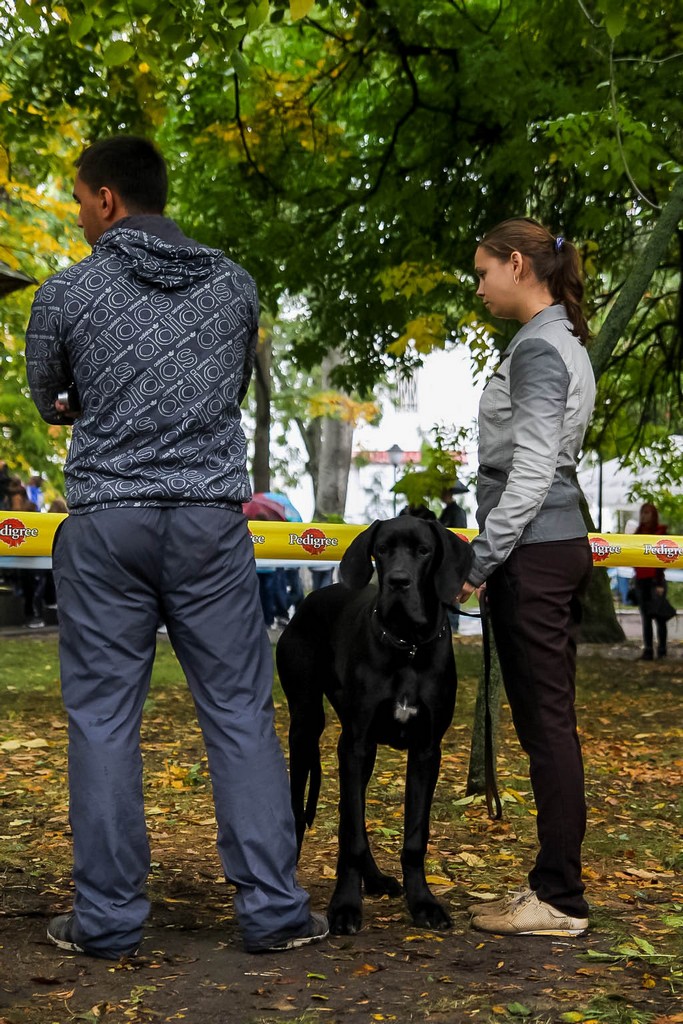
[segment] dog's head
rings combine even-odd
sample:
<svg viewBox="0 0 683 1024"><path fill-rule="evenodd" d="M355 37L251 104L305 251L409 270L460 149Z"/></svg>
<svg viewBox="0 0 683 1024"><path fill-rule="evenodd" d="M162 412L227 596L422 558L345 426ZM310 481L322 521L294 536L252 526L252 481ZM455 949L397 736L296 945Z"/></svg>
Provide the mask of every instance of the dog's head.
<svg viewBox="0 0 683 1024"><path fill-rule="evenodd" d="M351 588L362 588L368 584L372 576L374 559L380 590L379 608L390 614L392 609L400 607L408 618L417 625L427 623L434 603L449 605L454 603L471 566L472 556L470 545L446 529L437 521L429 521L410 516L404 516L386 521L376 521L353 541L341 559L339 572L342 583Z"/></svg>

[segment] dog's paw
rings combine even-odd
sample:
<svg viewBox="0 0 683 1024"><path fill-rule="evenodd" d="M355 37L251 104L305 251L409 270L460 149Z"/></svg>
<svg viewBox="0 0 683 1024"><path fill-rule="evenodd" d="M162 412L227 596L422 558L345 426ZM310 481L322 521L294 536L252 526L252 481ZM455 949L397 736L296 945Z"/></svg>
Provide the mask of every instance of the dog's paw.
<svg viewBox="0 0 683 1024"><path fill-rule="evenodd" d="M393 898L402 896L403 892L403 888L400 882L393 876L379 873L363 877L364 888L367 896L381 896L386 895Z"/></svg>
<svg viewBox="0 0 683 1024"><path fill-rule="evenodd" d="M362 923L362 908L349 904L336 906L329 905L328 916L330 932L335 935L351 935L356 933L361 929Z"/></svg>
<svg viewBox="0 0 683 1024"><path fill-rule="evenodd" d="M452 927L452 919L445 909L436 901L424 901L410 908L414 924L419 927L434 930L446 930Z"/></svg>

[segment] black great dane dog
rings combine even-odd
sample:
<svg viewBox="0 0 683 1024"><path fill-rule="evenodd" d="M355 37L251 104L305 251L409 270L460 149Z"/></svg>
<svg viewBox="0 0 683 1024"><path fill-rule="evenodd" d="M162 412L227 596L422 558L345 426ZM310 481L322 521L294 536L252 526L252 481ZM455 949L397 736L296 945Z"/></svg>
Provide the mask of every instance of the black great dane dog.
<svg viewBox="0 0 683 1024"><path fill-rule="evenodd" d="M449 915L429 891L424 871L432 799L440 767L442 738L453 717L457 680L447 606L453 603L472 563L469 545L437 523L406 516L386 521L376 521L353 541L340 561L340 583L313 592L306 598L279 639L276 664L290 710L289 750L291 795L300 851L305 829L314 821L321 780L319 740L325 724L323 694L328 698L342 724L338 750L340 789L337 883L328 909L331 932L348 935L360 930L362 919L361 882L367 894L400 895L401 887L396 879L380 872L372 855L365 826L365 793L374 768L378 743L407 750L404 837L401 859L406 900L415 925L443 930L452 924ZM379 586L369 586L375 561Z"/></svg>

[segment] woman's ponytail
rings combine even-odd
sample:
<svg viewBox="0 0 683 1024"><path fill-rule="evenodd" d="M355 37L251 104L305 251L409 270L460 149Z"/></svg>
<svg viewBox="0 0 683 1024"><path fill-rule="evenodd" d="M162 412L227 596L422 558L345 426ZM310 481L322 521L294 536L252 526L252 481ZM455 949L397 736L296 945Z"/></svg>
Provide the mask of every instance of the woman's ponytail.
<svg viewBox="0 0 683 1024"><path fill-rule="evenodd" d="M538 280L546 284L554 300L564 305L573 327L573 333L584 346L589 338L589 328L583 308L583 296L584 292L579 255L574 245L559 234L556 238L544 227L530 218L514 218L502 222L486 234L480 243L482 247L500 259L507 260L512 252L517 251L528 257Z"/></svg>

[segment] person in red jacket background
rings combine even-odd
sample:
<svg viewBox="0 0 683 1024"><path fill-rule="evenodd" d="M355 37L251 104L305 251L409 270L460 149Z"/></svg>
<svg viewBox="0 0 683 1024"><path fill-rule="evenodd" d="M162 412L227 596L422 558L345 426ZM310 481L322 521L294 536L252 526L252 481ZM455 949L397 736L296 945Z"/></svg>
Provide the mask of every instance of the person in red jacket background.
<svg viewBox="0 0 683 1024"><path fill-rule="evenodd" d="M652 598L659 594L666 594L666 582L663 568L639 567L635 569L635 589L641 617L643 637L643 651L639 660L652 661L654 656L653 641L653 619L656 623L657 637L657 658L665 657L667 653L667 625L666 620L654 617L649 611ZM639 521L635 534L666 534L666 525L660 524L658 510L653 503L644 503L640 510Z"/></svg>

